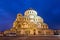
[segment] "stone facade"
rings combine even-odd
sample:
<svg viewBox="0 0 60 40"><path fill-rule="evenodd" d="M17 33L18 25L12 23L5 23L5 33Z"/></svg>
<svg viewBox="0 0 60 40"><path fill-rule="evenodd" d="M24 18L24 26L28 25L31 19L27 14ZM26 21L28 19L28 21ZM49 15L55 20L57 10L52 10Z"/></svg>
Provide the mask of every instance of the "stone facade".
<svg viewBox="0 0 60 40"><path fill-rule="evenodd" d="M10 33L14 34L14 33L18 35L53 35L53 33L54 35L53 30L49 29L47 24L45 22L44 24L43 18L42 18L39 16L38 16L36 11L31 9L30 9L26 11L25 12L23 17L23 15L19 13L18 15L17 13L17 17L13 24L12 28L9 30L7 30L3 33L6 34L10 34Z"/></svg>

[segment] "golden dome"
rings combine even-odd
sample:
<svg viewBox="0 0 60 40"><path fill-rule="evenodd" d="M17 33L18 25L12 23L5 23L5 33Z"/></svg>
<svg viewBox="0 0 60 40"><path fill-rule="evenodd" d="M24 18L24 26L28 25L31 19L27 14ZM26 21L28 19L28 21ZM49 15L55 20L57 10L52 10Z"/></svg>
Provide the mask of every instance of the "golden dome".
<svg viewBox="0 0 60 40"><path fill-rule="evenodd" d="M22 14L18 13L17 16L22 16Z"/></svg>

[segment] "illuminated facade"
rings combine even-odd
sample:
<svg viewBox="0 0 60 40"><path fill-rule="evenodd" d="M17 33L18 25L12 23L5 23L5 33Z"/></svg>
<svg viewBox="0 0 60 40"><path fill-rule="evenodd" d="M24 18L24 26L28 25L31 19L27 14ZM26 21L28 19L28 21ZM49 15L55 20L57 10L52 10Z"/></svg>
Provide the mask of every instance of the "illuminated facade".
<svg viewBox="0 0 60 40"><path fill-rule="evenodd" d="M23 17L23 15L19 13L18 15L17 13L17 17L13 24L12 28L9 30L7 30L3 33L5 34L14 33L18 35L53 35L53 33L54 35L53 30L49 29L47 24L45 22L44 24L43 18L42 18L39 16L38 16L36 11L31 9L30 9L26 11L25 12Z"/></svg>

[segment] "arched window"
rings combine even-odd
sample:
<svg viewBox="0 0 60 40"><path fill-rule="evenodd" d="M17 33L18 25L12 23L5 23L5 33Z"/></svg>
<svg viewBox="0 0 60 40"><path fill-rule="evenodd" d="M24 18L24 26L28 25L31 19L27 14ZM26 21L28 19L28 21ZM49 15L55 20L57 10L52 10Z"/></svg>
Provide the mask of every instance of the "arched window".
<svg viewBox="0 0 60 40"><path fill-rule="evenodd" d="M31 11L30 12L31 14Z"/></svg>

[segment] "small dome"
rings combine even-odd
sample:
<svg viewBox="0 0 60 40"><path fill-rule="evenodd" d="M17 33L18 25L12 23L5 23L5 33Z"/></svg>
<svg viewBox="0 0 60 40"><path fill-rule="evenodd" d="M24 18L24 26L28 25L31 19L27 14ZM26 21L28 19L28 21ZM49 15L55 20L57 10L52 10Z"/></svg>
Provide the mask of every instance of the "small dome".
<svg viewBox="0 0 60 40"><path fill-rule="evenodd" d="M28 15L32 14L33 15L37 15L37 12L35 10L31 9L30 9L26 11L25 12L24 14L28 16Z"/></svg>
<svg viewBox="0 0 60 40"><path fill-rule="evenodd" d="M43 21L43 18L39 16L37 16L38 19L42 19Z"/></svg>
<svg viewBox="0 0 60 40"><path fill-rule="evenodd" d="M17 16L22 16L22 14L18 13Z"/></svg>
<svg viewBox="0 0 60 40"><path fill-rule="evenodd" d="M39 22L43 22L43 18L42 18L39 16L37 16L37 18Z"/></svg>

